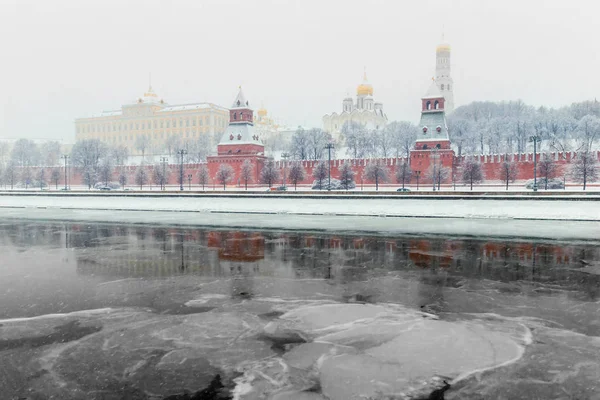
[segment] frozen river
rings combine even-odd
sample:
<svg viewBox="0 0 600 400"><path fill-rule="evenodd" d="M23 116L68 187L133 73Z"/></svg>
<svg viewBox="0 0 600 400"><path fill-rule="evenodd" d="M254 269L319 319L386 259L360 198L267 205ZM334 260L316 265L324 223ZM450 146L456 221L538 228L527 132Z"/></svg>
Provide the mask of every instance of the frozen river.
<svg viewBox="0 0 600 400"><path fill-rule="evenodd" d="M495 238L380 232L376 234L324 231L246 228L242 230L117 223L43 221L0 218L0 399L168 399L314 399L428 399L434 391L447 399L600 399L600 241L592 239Z"/></svg>

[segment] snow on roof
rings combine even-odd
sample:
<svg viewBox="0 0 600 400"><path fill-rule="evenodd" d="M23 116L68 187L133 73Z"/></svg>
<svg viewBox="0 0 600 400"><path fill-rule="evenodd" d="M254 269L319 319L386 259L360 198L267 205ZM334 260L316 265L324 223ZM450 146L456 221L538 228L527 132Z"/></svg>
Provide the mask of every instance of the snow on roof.
<svg viewBox="0 0 600 400"><path fill-rule="evenodd" d="M199 109L204 109L213 108L222 110L227 111L228 110L224 108L211 103L189 103L191 104L186 104L167 106L157 112L166 112L183 111Z"/></svg>
<svg viewBox="0 0 600 400"><path fill-rule="evenodd" d="M249 104L244 95L241 87L240 85L238 94L231 107L232 108L248 108Z"/></svg>
<svg viewBox="0 0 600 400"><path fill-rule="evenodd" d="M443 97L438 87L436 82L433 80L423 99L439 98Z"/></svg>

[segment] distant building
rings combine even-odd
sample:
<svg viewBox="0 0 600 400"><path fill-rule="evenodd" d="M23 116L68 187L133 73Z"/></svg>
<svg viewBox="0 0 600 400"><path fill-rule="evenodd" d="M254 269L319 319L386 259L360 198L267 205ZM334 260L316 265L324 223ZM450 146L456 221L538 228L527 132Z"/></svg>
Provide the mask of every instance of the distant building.
<svg viewBox="0 0 600 400"><path fill-rule="evenodd" d="M338 138L345 123L350 121L359 123L365 126L369 129L380 129L384 128L388 120L386 115L383 111L383 104L378 102L374 102L372 85L368 81L365 71L362 83L357 88L357 95L356 100L349 96L344 99L342 103L342 113L334 112L323 117L323 129L331 134L334 138Z"/></svg>
<svg viewBox="0 0 600 400"><path fill-rule="evenodd" d="M132 153L136 153L136 138L145 135L151 139L152 147L163 148L168 138L175 135L183 139L194 139L206 134L212 137L225 131L229 117L229 109L210 103L200 103L173 105L169 105L154 92L150 86L147 92L133 103L123 105L119 110L104 111L98 115L87 118L79 118L75 120L76 140L89 139L98 139L110 145L126 145Z"/></svg>

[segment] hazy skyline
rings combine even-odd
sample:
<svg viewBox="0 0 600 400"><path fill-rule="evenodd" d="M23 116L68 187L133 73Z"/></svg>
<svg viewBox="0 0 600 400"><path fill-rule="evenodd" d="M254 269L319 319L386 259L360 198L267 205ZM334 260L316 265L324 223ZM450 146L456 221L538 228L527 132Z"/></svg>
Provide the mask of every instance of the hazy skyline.
<svg viewBox="0 0 600 400"><path fill-rule="evenodd" d="M452 67L456 107L477 100L522 100L531 105L557 107L597 97L600 89L600 56L596 42L596 20L600 7L597 1L389 1L134 1L0 1L0 32L2 43L0 138L20 137L74 140L74 118L91 116L133 101L147 90L149 72L154 90L170 104L206 101L229 107L240 84L255 110L264 104L271 116L290 126L320 127L323 114L341 111L341 100L361 82L364 65L374 89L375 101L382 102L389 119L418 122L420 96L427 90L435 69L435 48L445 32L445 41L452 45Z"/></svg>

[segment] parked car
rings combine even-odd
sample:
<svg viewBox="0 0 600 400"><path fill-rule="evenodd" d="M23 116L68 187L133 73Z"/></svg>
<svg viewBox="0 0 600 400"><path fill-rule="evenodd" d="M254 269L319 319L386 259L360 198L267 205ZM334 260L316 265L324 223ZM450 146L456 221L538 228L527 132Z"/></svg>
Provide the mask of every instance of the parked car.
<svg viewBox="0 0 600 400"><path fill-rule="evenodd" d="M398 187L397 192L410 192L410 189L408 188L399 188Z"/></svg>
<svg viewBox="0 0 600 400"><path fill-rule="evenodd" d="M101 186L103 187L99 187L99 190L105 191L109 191L112 190L111 187L107 186Z"/></svg>
<svg viewBox="0 0 600 400"><path fill-rule="evenodd" d="M279 186L281 187L277 187L276 190L279 191L287 191L287 187L285 186Z"/></svg>

